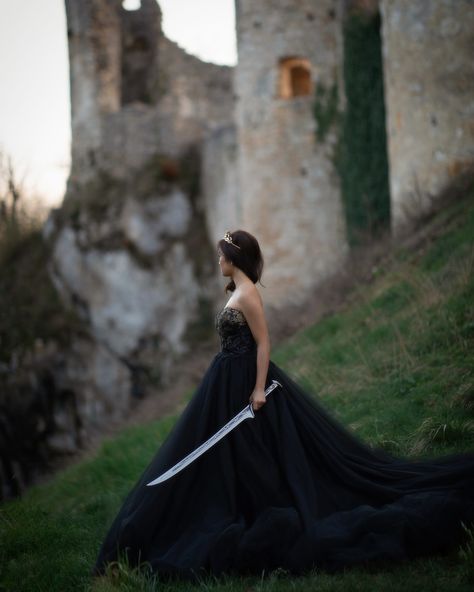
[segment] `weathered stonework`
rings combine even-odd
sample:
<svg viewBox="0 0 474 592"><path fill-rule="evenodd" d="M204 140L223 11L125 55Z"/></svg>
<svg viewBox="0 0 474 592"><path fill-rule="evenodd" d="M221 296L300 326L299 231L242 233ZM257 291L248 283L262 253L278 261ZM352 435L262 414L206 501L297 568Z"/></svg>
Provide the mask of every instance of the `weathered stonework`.
<svg viewBox="0 0 474 592"><path fill-rule="evenodd" d="M234 230L242 225L241 192L237 166L237 148L235 127L231 125L216 130L206 138L203 147L202 172L203 178L202 188L205 207L208 234L214 246L223 236L225 231Z"/></svg>
<svg viewBox="0 0 474 592"><path fill-rule="evenodd" d="M83 379L70 387L73 401L87 400L89 405L76 407L85 427L125 416L131 405L134 387L143 392L149 380L153 386L168 385L176 360L193 346L193 324L200 323L217 291L217 260L208 260L211 249L208 238L205 201L201 189L201 161L203 140L217 130L233 124L232 68L206 63L188 54L161 33L161 12L157 0L142 0L140 10L125 11L120 0L66 0L71 84L72 166L63 205L52 213L42 232L53 248L49 272L63 300L79 313L89 338L96 344L84 359ZM50 436L56 448L72 446L59 428ZM73 349L66 354L68 367L75 368ZM60 414L58 424L70 425L72 417ZM92 409L87 393L93 393L96 406ZM102 366L104 384L96 384ZM110 368L121 379L119 389ZM109 402L109 390L117 391L113 400Z"/></svg>
<svg viewBox="0 0 474 592"><path fill-rule="evenodd" d="M304 301L315 287L339 268L347 253L346 235L338 179L331 159L337 136L333 129L322 144L316 141L316 123L313 111L316 84L329 88L335 83L340 84L342 48L340 3L333 0L288 0L284 2L237 0L236 7L239 60L235 73L236 117L242 227L258 236L266 257L265 285L267 306L277 308ZM294 76L295 96L289 96L287 73L280 70L289 67L284 58L291 58L294 66L299 67ZM305 72L309 66L311 79L307 80ZM304 94L308 87L311 94Z"/></svg>
<svg viewBox="0 0 474 592"><path fill-rule="evenodd" d="M390 178L392 228L396 235L415 217L430 210L434 198L460 174L474 167L474 3L470 0L412 0L408 2L401 0L381 0L385 92Z"/></svg>
<svg viewBox="0 0 474 592"><path fill-rule="evenodd" d="M129 11L124 9L119 0L66 0L70 66L72 137L72 166L66 197L73 195L81 185L93 178L100 169L117 178L126 179L130 172L139 170L154 155L158 153L177 157L191 145L201 143L207 133L220 126L229 124L232 119L232 68L203 62L187 53L163 35L161 28L161 12L157 0L143 0L139 10Z"/></svg>
<svg viewBox="0 0 474 592"><path fill-rule="evenodd" d="M95 337L119 357L131 357L139 348L140 341L149 336L159 336L160 346L157 350L163 367L167 366L173 353L183 353L186 349L182 337L187 323L197 304L192 293L197 290L192 264L182 243L176 242L166 251L162 266L150 270L141 268L128 251L107 251L92 249L82 252L78 247L76 233L69 227L61 231L56 243L54 257L57 282L65 292L73 294L83 302L87 302L88 318Z"/></svg>

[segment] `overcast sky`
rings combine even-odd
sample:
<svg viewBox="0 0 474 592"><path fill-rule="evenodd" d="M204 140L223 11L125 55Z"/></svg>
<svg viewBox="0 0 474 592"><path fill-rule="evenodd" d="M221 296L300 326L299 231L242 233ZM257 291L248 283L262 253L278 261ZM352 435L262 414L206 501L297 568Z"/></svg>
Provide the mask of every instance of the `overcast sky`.
<svg viewBox="0 0 474 592"><path fill-rule="evenodd" d="M70 164L70 111L68 59L64 0L0 0L0 82L2 89L0 96L0 150L13 157L16 170L24 177L27 190L41 195L45 203L55 205L62 199ZM159 0L163 15L163 28L166 35L187 51L204 60L220 64L235 65L237 60L236 53L234 6L233 0ZM138 0L124 0L125 7L131 9L136 7Z"/></svg>

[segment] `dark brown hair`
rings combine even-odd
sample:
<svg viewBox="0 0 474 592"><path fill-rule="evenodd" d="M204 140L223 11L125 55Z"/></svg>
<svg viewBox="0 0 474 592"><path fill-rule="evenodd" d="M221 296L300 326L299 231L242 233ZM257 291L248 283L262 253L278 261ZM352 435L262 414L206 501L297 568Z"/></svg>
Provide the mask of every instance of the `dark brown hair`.
<svg viewBox="0 0 474 592"><path fill-rule="evenodd" d="M253 235L246 231L240 229L229 233L233 244L231 244L223 238L218 241L217 245L217 249L221 251L227 260L244 272L250 278L254 284L260 281L263 271L264 261L258 241ZM224 288L225 293L229 290L233 292L236 288L235 283L232 279ZM238 245L239 248L233 245Z"/></svg>

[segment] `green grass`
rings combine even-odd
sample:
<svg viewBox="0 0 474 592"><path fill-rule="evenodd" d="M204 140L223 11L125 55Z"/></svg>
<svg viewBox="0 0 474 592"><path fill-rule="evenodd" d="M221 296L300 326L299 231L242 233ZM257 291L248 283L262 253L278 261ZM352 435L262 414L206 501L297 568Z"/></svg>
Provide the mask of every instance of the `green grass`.
<svg viewBox="0 0 474 592"><path fill-rule="evenodd" d="M439 214L443 230L439 236L414 252L401 249L392 253L390 265L377 271L375 281L355 288L344 310L305 328L272 352L272 359L317 397L362 438L398 454L419 458L474 449L474 199L466 200ZM21 498L0 507L0 590L25 591L91 591L189 590L189 583L154 583L151 574L129 567L122 561L104 578L93 582L88 575L106 531L125 497L177 419L178 414L124 431L118 437L105 441L95 457L67 469L45 485L33 487ZM198 587L207 590L250 591L310 590L329 591L382 590L386 591L429 590L472 591L474 582L473 557L474 541L472 530L469 543L448 555L374 567L352 569L334 576L314 570L305 577L291 577L282 570L256 577L209 579Z"/></svg>

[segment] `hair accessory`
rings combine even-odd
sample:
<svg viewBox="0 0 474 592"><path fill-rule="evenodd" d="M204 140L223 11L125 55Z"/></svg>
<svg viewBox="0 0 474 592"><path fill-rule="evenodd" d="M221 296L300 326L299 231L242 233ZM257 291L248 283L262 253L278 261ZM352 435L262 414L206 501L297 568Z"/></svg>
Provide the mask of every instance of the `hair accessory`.
<svg viewBox="0 0 474 592"><path fill-rule="evenodd" d="M240 249L241 247L232 242L232 240L231 236L230 231L226 231L224 236L224 240L227 242Z"/></svg>

